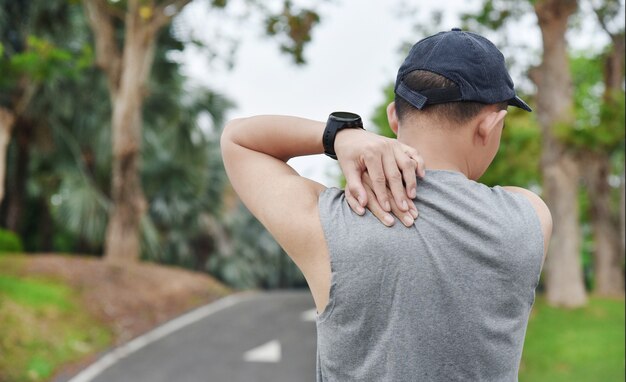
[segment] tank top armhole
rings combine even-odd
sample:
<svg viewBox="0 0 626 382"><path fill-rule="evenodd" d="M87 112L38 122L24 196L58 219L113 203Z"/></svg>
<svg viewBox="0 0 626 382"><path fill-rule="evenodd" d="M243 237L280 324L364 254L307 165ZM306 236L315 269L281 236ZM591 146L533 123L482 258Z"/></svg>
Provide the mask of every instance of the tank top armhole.
<svg viewBox="0 0 626 382"><path fill-rule="evenodd" d="M538 260L533 258L534 273L536 276L533 286L533 295L530 304L532 305L534 302L535 293L534 292L539 282L542 269L544 254L544 244L545 240L540 219L535 209L530 201L527 197L519 193L510 193L519 200L522 205L524 213L523 220L529 226L530 232L532 232L533 236L538 238L538 240L533 240L533 243L539 243L538 248L534 248L534 252L539 254Z"/></svg>
<svg viewBox="0 0 626 382"><path fill-rule="evenodd" d="M331 316L337 300L337 278L336 255L336 251L339 246L338 232L333 229L333 222L334 218L338 218L341 213L342 208L341 204L343 201L343 190L336 188L328 188L319 195L318 204L319 215L325 239L330 263L331 275L329 295L329 299L327 304L322 312L316 315L316 320L317 324L321 324Z"/></svg>

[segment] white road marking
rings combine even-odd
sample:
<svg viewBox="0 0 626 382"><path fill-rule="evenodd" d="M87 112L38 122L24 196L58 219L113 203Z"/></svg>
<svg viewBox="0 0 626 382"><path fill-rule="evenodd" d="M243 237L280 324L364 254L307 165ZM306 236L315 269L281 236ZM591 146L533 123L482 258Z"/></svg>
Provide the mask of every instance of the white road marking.
<svg viewBox="0 0 626 382"><path fill-rule="evenodd" d="M251 297L255 292L246 292L226 297L209 304L196 309L186 314L174 319L139 337L111 351L83 370L67 382L89 382L99 375L105 370L119 361L140 349L186 326L194 323L210 315L239 303Z"/></svg>
<svg viewBox="0 0 626 382"><path fill-rule="evenodd" d="M275 363L280 362L281 358L281 343L277 340L273 340L265 344L250 350L244 353L244 360L250 362L260 362Z"/></svg>
<svg viewBox="0 0 626 382"><path fill-rule="evenodd" d="M303 312L301 315L301 320L306 322L307 321L315 322L317 317L317 312L315 308Z"/></svg>

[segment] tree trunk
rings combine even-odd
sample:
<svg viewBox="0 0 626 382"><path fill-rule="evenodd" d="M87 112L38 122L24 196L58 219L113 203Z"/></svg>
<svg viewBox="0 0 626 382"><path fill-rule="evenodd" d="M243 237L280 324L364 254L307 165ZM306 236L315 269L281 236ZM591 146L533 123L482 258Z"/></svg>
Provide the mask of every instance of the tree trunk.
<svg viewBox="0 0 626 382"><path fill-rule="evenodd" d="M577 9L577 0L537 0L534 5L542 34L543 46L542 64L530 74L537 87L537 113L542 132L542 156L541 161L545 200L552 213L554 226L549 254L545 262L546 280L546 292L548 303L554 306L576 307L585 305L587 300L580 258L580 248L581 234L578 219L578 197L579 169L574 155L555 137L554 130L557 126L572 125L573 119L573 99L571 78L568 61L567 44L565 37L569 18Z"/></svg>
<svg viewBox="0 0 626 382"><path fill-rule="evenodd" d="M113 202L109 217L105 241L105 260L116 262L137 261L141 253L140 223L147 207L140 180L140 165L142 117L142 106L146 85L154 58L157 32L170 22L172 17L191 0L172 0L159 3L129 0L125 3L123 11L105 0L82 0L95 38L96 64L106 73L112 106L112 137L113 161L111 194ZM123 48L121 53L118 45L120 26L118 19L123 12Z"/></svg>
<svg viewBox="0 0 626 382"><path fill-rule="evenodd" d="M624 95L623 83L624 81L624 70L626 47L625 35L623 29L620 33L616 34L609 33L612 41L612 49L606 59L605 64L605 88L604 101L612 106L616 110L625 106L621 103L619 95ZM624 190L625 175L623 170L621 177L620 197L619 230L620 244L618 245L619 251L618 255L617 268L615 272L619 271L622 284L622 288L621 293L624 293L624 259L626 255L625 201L625 188ZM623 126L618 128L624 128Z"/></svg>
<svg viewBox="0 0 626 382"><path fill-rule="evenodd" d="M11 138L11 134L15 119L14 114L9 110L3 107L0 107L0 204L4 198L5 190L7 158L7 149Z"/></svg>
<svg viewBox="0 0 626 382"><path fill-rule="evenodd" d="M614 204L612 198L612 190L608 182L611 171L611 148L601 149L588 149L583 155L583 161L585 168L585 176L589 195L590 211L594 240L594 257L595 293L602 296L609 296L624 295L624 277L622 261L624 251L620 240L624 233L618 222L619 217L614 212ZM605 92L603 98L605 107L614 110L621 108L619 93L624 91L622 87L624 76L624 34L612 34L607 30L612 40L611 49L605 58L604 73ZM606 126L614 126L619 129L623 129L624 125L618 126L604 116ZM602 26L607 28L603 21Z"/></svg>
<svg viewBox="0 0 626 382"><path fill-rule="evenodd" d="M31 122L22 118L18 118L15 128L15 141L17 153L15 167L12 178L8 187L7 201L8 201L6 216L6 227L13 232L20 232L26 194L26 185L28 177L28 168L30 160L30 148L34 126Z"/></svg>
<svg viewBox="0 0 626 382"><path fill-rule="evenodd" d="M119 87L112 91L112 126L113 134L112 205L107 228L105 246L105 259L114 262L138 261L141 253L141 238L140 225L142 217L147 207L140 180L140 165L142 117L142 105L147 81L154 56L155 39L141 19L138 14L129 14L126 21L126 36L121 67L123 68L120 76Z"/></svg>
<svg viewBox="0 0 626 382"><path fill-rule="evenodd" d="M626 189L624 186L626 182L626 171L622 171L622 184L620 187L620 210L619 217L620 227L619 229L621 241L622 246L619 252L622 259L620 266L623 272L624 260L624 256L626 256Z"/></svg>
<svg viewBox="0 0 626 382"><path fill-rule="evenodd" d="M612 210L612 191L608 181L610 173L610 159L608 154L603 153L587 153L585 159L585 177L589 196L591 221L594 240L593 253L594 257L595 293L602 296L618 296L624 294L624 275L622 269L622 256L620 252L620 239L618 230L619 225L617 219Z"/></svg>
<svg viewBox="0 0 626 382"><path fill-rule="evenodd" d="M626 171L622 171L622 184L620 187L620 211L619 215L620 226L619 230L622 244L622 248L620 249L620 253L622 257L622 264L619 265L623 267L624 257L626 254L626 187L624 187L626 182Z"/></svg>
<svg viewBox="0 0 626 382"><path fill-rule="evenodd" d="M50 211L49 202L49 198L44 197L39 200L40 206L38 218L39 234L39 251L44 252L52 252L55 250L54 245L54 240L55 226L53 218Z"/></svg>

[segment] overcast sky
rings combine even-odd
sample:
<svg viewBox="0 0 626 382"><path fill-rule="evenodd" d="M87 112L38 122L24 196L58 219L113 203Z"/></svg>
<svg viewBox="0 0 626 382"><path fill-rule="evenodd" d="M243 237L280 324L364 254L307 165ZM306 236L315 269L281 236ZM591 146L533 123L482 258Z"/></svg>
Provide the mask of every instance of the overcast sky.
<svg viewBox="0 0 626 382"><path fill-rule="evenodd" d="M258 19L252 16L233 21L229 13L208 12L207 2L197 1L192 2L177 19L178 28L200 40L209 41L226 41L231 37L239 42L233 61L235 65L230 71L218 61L208 59L206 50L189 48L181 58L185 72L194 84L209 87L229 97L238 105L228 116L236 117L260 114L279 114L294 115L323 121L331 111L344 110L361 114L367 126L375 108L383 101L383 87L395 80L397 69L403 58L400 49L402 42L415 42L424 36L413 29L416 24L433 24L428 18L435 8L443 10L444 17L440 24L427 27L433 31L448 30L459 25L458 12L478 6L478 1L443 0L436 2L414 1L418 8L401 7L406 0L377 1L355 0L336 0L323 3L321 10L321 23L315 27L312 41L305 49L307 65L295 66L289 56L280 53L277 42L263 35L263 29ZM329 186L336 185L338 168L333 160L322 155L295 159L289 162L299 173ZM512 47L523 44L532 48L514 58L526 65L537 59L540 46L540 36L533 14L508 33ZM524 82L522 74L511 73L515 82ZM515 55L515 48L511 48L505 55ZM229 44L223 43L221 50L226 50ZM487 37L497 39L497 35ZM579 45L584 43L578 38ZM233 12L237 13L236 4Z"/></svg>

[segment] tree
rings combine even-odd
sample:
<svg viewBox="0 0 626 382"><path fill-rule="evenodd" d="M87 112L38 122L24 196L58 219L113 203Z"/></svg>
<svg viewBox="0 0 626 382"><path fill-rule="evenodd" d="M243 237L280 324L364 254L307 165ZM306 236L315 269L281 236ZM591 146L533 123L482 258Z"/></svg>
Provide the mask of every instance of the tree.
<svg viewBox="0 0 626 382"><path fill-rule="evenodd" d="M113 262L139 258L140 250L139 226L144 213L147 208L139 177L139 158L140 154L143 92L150 73L154 56L156 35L160 29L169 22L172 14L165 13L165 6L183 7L188 1L164 4L158 7L142 5L140 1L128 1L124 9L110 4L103 0L84 0L83 3L95 37L96 55L96 64L106 73L112 108L112 141L113 157L111 197L112 203L106 236L105 257ZM123 46L119 49L116 35L115 16L124 24Z"/></svg>
<svg viewBox="0 0 626 382"><path fill-rule="evenodd" d="M73 34L66 32L74 27L79 7L64 0L53 0L45 2L23 1L0 1L0 115L0 141L0 193L2 224L10 230L23 233L24 216L33 212L26 209L28 176L31 160L32 146L45 146L45 135L49 134L48 125L42 123L34 105L40 99L44 89L54 87L67 78L76 78L91 64L90 51L79 34ZM40 231L42 235L51 231L50 216L42 200L41 205ZM24 240L27 248L31 242Z"/></svg>
<svg viewBox="0 0 626 382"><path fill-rule="evenodd" d="M0 202L2 202L5 194L6 156L8 146L12 138L14 128L22 122L32 99L44 81L54 81L62 77L71 75L82 66L75 64L83 59L74 56L72 51L59 48L43 37L52 29L46 22L46 16L52 15L59 6L57 1L38 3L30 1L16 1L1 0L0 5Z"/></svg>
<svg viewBox="0 0 626 382"><path fill-rule="evenodd" d="M595 104L591 111L591 118L585 115L579 117L577 121L584 121L585 126L577 130L576 135L570 138L580 151L580 160L589 197L589 207L594 239L594 255L595 293L605 296L622 295L624 291L624 273L623 269L624 249L621 238L625 234L620 229L619 218L615 206L612 189L609 183L612 167L612 158L624 141L624 90L622 86L624 81L624 29L622 24L615 30L611 30L612 21L619 20L621 9L621 2L609 0L595 6L594 12L602 29L606 32L611 42L607 51L594 60L582 61L593 69L581 72L579 83L576 89L582 93L576 97L582 99L583 105L577 109L585 112L584 104ZM604 91L601 98L591 90L598 85L603 85ZM583 81L590 85L583 86ZM595 77L595 82L589 80Z"/></svg>
<svg viewBox="0 0 626 382"><path fill-rule="evenodd" d="M624 13L619 1L606 1L595 10L599 23L611 39L610 49L604 57L604 82L605 90L603 96L602 115L601 122L611 129L613 141L609 146L609 155L605 155L602 159L602 168L594 174L609 174L611 163L611 156L620 145L624 149L625 99L623 85L624 79L625 31L619 15ZM622 225L618 224L620 217L612 213L612 200L607 175L594 189L602 191L592 202L592 216L594 220L594 230L597 246L604 243L608 244L601 252L599 247L596 256L596 293L603 295L623 295L625 282L623 269L625 252L623 219L624 215L623 207L624 199L624 178L622 169L621 186L621 215ZM620 26L617 31L612 31L608 23L616 18ZM605 242L599 235L607 235Z"/></svg>
<svg viewBox="0 0 626 382"><path fill-rule="evenodd" d="M112 182L111 191L112 203L105 241L105 257L111 261L130 261L139 259L140 249L139 227L144 213L148 208L139 177L141 144L142 108L145 89L154 58L156 35L191 0L148 1L129 0L113 3L106 0L82 0L94 35L96 50L96 64L106 73L112 107ZM303 61L302 48L310 39L310 29L320 20L315 12L307 10L294 10L290 1L284 0L282 13L268 19L267 32L272 35L282 36L286 35L293 44L282 43L282 49L295 57L298 62ZM228 1L213 0L210 5L220 8L227 6Z"/></svg>
<svg viewBox="0 0 626 382"><path fill-rule="evenodd" d="M570 18L577 10L579 3L575 0L540 0L535 2L534 6L542 36L543 46L542 63L531 71L530 76L537 87L537 117L542 130L542 153L541 164L543 177L544 197L552 213L554 229L550 246L550 253L545 262L547 300L553 305L575 307L585 305L587 300L580 260L581 233L578 221L578 189L580 174L575 153L556 136L555 130L565 127L571 129L574 124L574 103L568 57L566 35Z"/></svg>

